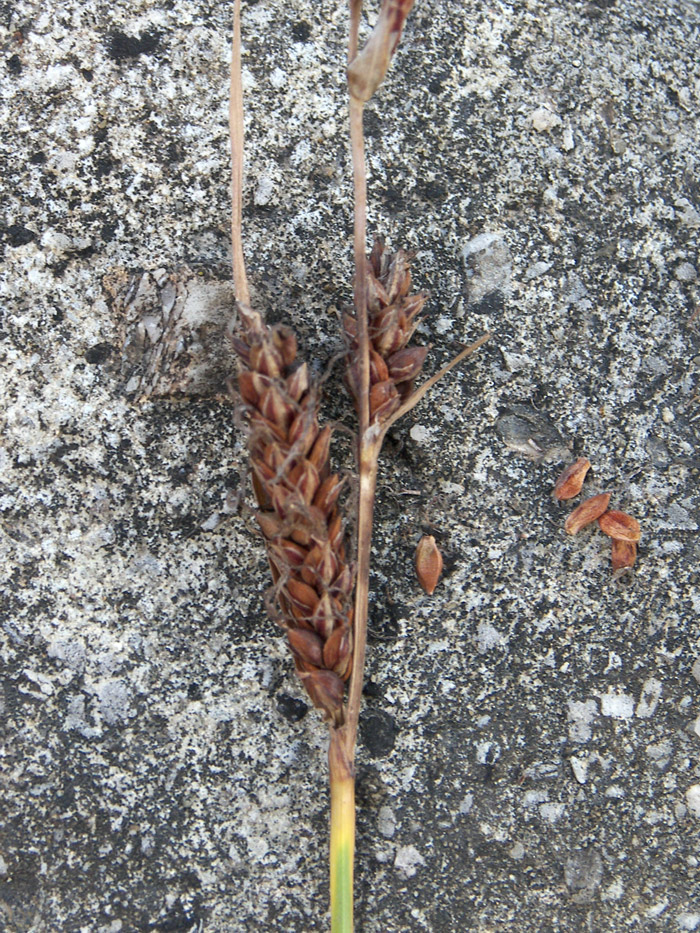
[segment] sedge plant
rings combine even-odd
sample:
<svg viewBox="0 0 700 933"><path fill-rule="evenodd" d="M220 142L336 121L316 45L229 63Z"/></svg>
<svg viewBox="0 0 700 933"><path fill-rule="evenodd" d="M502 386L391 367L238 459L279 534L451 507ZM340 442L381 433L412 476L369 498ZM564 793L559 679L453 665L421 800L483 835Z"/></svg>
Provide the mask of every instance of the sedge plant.
<svg viewBox="0 0 700 933"><path fill-rule="evenodd" d="M367 195L362 119L364 106L383 81L414 0L384 0L375 27L362 50L358 42L362 0L350 0L349 58L347 71L354 196L354 307L343 319L346 345L345 378L357 411L356 457L360 491L352 522L356 530L356 552L351 555L347 533L349 521L339 504L344 482L332 469L330 459L331 427L320 423L320 392L299 352L294 330L285 325L268 326L260 312L251 307L242 242L243 118L241 71L240 0L235 0L230 100L230 125L232 164L232 253L239 326L231 341L239 360L237 394L246 414L252 483L257 505L256 518L267 549L274 590L275 617L285 631L298 676L314 706L321 711L329 729L330 823L330 892L332 933L352 933L355 830L355 760L366 645L372 525L380 450L388 428L415 406L438 380L488 339L488 333L466 348L444 368L415 388L429 349L412 343L427 295L411 290L410 255L402 250L390 254L378 241L367 256L366 229Z"/></svg>

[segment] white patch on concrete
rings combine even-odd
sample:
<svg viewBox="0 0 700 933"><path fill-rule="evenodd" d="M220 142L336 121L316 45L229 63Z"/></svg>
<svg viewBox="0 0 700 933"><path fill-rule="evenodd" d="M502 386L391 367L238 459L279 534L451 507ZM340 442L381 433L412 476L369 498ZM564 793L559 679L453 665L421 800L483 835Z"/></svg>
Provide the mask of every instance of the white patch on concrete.
<svg viewBox="0 0 700 933"><path fill-rule="evenodd" d="M569 738L573 741L578 742L586 742L591 738L592 732L591 726L598 714L598 704L593 700L588 700L584 701L568 701Z"/></svg>
<svg viewBox="0 0 700 933"><path fill-rule="evenodd" d="M425 861L417 849L413 846L406 846L398 848L394 862L394 867L406 878L414 876L419 867L425 864Z"/></svg>
<svg viewBox="0 0 700 933"><path fill-rule="evenodd" d="M463 815L469 813L473 806L474 799L472 794L467 793L461 803L459 807L459 813Z"/></svg>
<svg viewBox="0 0 700 933"><path fill-rule="evenodd" d="M509 294L511 286L512 264L509 248L503 231L491 231L481 233L467 241L460 254L465 264L468 279L469 301L477 302L494 292L499 291L505 295Z"/></svg>
<svg viewBox="0 0 700 933"><path fill-rule="evenodd" d="M386 838L392 838L396 829L396 819L393 810L387 806L382 806L379 811L377 825L380 834Z"/></svg>
<svg viewBox="0 0 700 933"><path fill-rule="evenodd" d="M507 637L501 633L488 623L482 621L478 626L476 638L476 642L479 653L484 653L507 642Z"/></svg>
<svg viewBox="0 0 700 933"><path fill-rule="evenodd" d="M537 132L548 132L556 128L562 124L561 118L551 110L545 106L541 106L532 112L529 119L532 126Z"/></svg>
<svg viewBox="0 0 700 933"><path fill-rule="evenodd" d="M477 744L476 749L476 761L480 764L494 763L500 756L500 749L497 743L487 740Z"/></svg>
<svg viewBox="0 0 700 933"><path fill-rule="evenodd" d="M636 708L636 716L640 718L650 718L656 710L662 691L662 686L661 682L654 678L649 678L643 685L639 701Z"/></svg>
<svg viewBox="0 0 700 933"><path fill-rule="evenodd" d="M633 718L635 707L634 698L630 695L610 688L606 694L599 694L602 715L610 718L627 720Z"/></svg>
<svg viewBox="0 0 700 933"><path fill-rule="evenodd" d="M525 853L525 849L524 845L520 842L516 842L509 851L509 855L515 860L520 860L524 857Z"/></svg>
<svg viewBox="0 0 700 933"><path fill-rule="evenodd" d="M700 784L695 784L688 788L685 794L685 799L688 810L695 817L700 818Z"/></svg>
<svg viewBox="0 0 700 933"><path fill-rule="evenodd" d="M420 424L414 424L410 431L410 437L419 444L430 442L432 434L430 429Z"/></svg>
<svg viewBox="0 0 700 933"><path fill-rule="evenodd" d="M555 823L564 815L565 809L565 805L561 803L544 803L539 806L539 812L542 819L551 824Z"/></svg>
<svg viewBox="0 0 700 933"><path fill-rule="evenodd" d="M587 780L588 760L587 756L579 758L574 756L570 758L570 763L575 780L580 784L585 784Z"/></svg>

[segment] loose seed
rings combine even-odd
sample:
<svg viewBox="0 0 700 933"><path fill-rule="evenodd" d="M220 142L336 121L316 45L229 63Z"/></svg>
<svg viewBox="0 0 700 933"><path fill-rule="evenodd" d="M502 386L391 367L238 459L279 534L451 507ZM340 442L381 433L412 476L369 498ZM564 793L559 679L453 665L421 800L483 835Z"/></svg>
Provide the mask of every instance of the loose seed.
<svg viewBox="0 0 700 933"><path fill-rule="evenodd" d="M554 491L554 496L558 501L570 499L577 495L581 491L585 477L591 465L587 458L582 457L565 469L560 475L555 484Z"/></svg>
<svg viewBox="0 0 700 933"><path fill-rule="evenodd" d="M443 559L433 536L424 536L419 542L415 556L415 566L418 580L423 589L430 595L434 592L442 572L443 566Z"/></svg>
<svg viewBox="0 0 700 933"><path fill-rule="evenodd" d="M567 518L564 527L565 531L569 534L574 535L578 533L582 528L599 518L605 513L608 507L610 499L610 493L604 493L589 498L580 504Z"/></svg>
<svg viewBox="0 0 700 933"><path fill-rule="evenodd" d="M614 510L610 510L601 515L598 519L599 526L603 532L612 538L633 543L639 542L641 535L640 526L636 519L623 512Z"/></svg>
<svg viewBox="0 0 700 933"><path fill-rule="evenodd" d="M628 568L633 566L636 560L637 548L636 543L616 538L612 538L612 567L613 571L617 571L623 568Z"/></svg>

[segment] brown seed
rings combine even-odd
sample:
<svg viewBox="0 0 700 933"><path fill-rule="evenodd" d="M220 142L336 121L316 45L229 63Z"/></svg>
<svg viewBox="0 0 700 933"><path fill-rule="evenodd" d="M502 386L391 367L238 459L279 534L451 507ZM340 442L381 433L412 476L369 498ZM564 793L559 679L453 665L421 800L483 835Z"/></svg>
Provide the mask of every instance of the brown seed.
<svg viewBox="0 0 700 933"><path fill-rule="evenodd" d="M293 401L298 403L304 393L308 391L309 385L309 377L307 364L305 362L300 366L287 378L286 383L287 392Z"/></svg>
<svg viewBox="0 0 700 933"><path fill-rule="evenodd" d="M389 377L389 370L386 361L374 349L370 348L370 380L372 384L386 381Z"/></svg>
<svg viewBox="0 0 700 933"><path fill-rule="evenodd" d="M343 677L348 667L348 662L351 658L351 641L349 628L339 627L334 630L326 641L323 647L323 666L330 670L334 670L339 676Z"/></svg>
<svg viewBox="0 0 700 933"><path fill-rule="evenodd" d="M313 501L313 505L322 511L325 516L330 516L333 509L342 489L343 484L335 473L322 482Z"/></svg>
<svg viewBox="0 0 700 933"><path fill-rule="evenodd" d="M394 354L387 360L388 370L391 377L395 382L400 382L413 379L419 374L424 363L428 351L428 347L410 347L399 351Z"/></svg>
<svg viewBox="0 0 700 933"><path fill-rule="evenodd" d="M271 341L280 354L286 367L290 367L296 358L297 352L297 342L296 337L292 329L284 325L277 325L270 330Z"/></svg>
<svg viewBox="0 0 700 933"><path fill-rule="evenodd" d="M633 543L639 542L641 536L640 527L637 520L623 512L614 510L610 510L601 515L598 519L599 526L604 533L615 539Z"/></svg>
<svg viewBox="0 0 700 933"><path fill-rule="evenodd" d="M323 669L313 669L306 672L299 664L297 668L300 676L312 701L316 707L323 709L331 719L336 717L343 701L344 687L343 681L336 673Z"/></svg>
<svg viewBox="0 0 700 933"><path fill-rule="evenodd" d="M330 426L325 426L319 433L311 450L308 455L308 460L318 469L324 470L327 469L331 432ZM328 478L323 475L322 479Z"/></svg>
<svg viewBox="0 0 700 933"><path fill-rule="evenodd" d="M554 497L558 500L566 500L574 497L581 491L585 477L591 465L587 458L582 457L565 469L560 475L555 484L554 491Z"/></svg>
<svg viewBox="0 0 700 933"><path fill-rule="evenodd" d="M323 643L317 634L307 630L291 628L287 630L287 636L291 647L296 656L316 667L323 667Z"/></svg>
<svg viewBox="0 0 700 933"><path fill-rule="evenodd" d="M612 567L613 571L617 571L623 568L628 568L633 566L636 560L637 548L636 543L616 538L612 538Z"/></svg>
<svg viewBox="0 0 700 933"><path fill-rule="evenodd" d="M610 499L610 493L603 493L584 500L567 518L564 527L565 531L569 534L574 535L584 527L602 516L606 511L608 507Z"/></svg>
<svg viewBox="0 0 700 933"><path fill-rule="evenodd" d="M418 545L415 556L415 567L420 586L430 595L434 592L442 572L443 566L443 559L433 536L423 536Z"/></svg>
<svg viewBox="0 0 700 933"><path fill-rule="evenodd" d="M285 590L285 594L293 604L304 610L313 611L318 603L318 595L313 588L301 580L291 576L286 583Z"/></svg>

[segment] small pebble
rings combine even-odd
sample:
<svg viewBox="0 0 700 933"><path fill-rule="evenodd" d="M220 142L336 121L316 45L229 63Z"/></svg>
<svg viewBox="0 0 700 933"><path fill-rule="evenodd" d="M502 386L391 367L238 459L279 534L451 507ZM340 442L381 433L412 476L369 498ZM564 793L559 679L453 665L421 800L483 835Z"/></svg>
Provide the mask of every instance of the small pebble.
<svg viewBox="0 0 700 933"><path fill-rule="evenodd" d="M695 817L700 818L700 784L694 784L685 792L685 799L689 812Z"/></svg>
<svg viewBox="0 0 700 933"><path fill-rule="evenodd" d="M696 280L697 276L697 270L690 262L683 262L677 267L675 275L678 281L685 282L691 282Z"/></svg>
<svg viewBox="0 0 700 933"><path fill-rule="evenodd" d="M579 784L585 784L587 780L587 776L588 760L584 758L571 757L570 762L573 773L576 780Z"/></svg>
<svg viewBox="0 0 700 933"><path fill-rule="evenodd" d="M531 114L530 118L533 128L538 132L547 132L562 124L561 118L555 113L546 107L542 105Z"/></svg>

